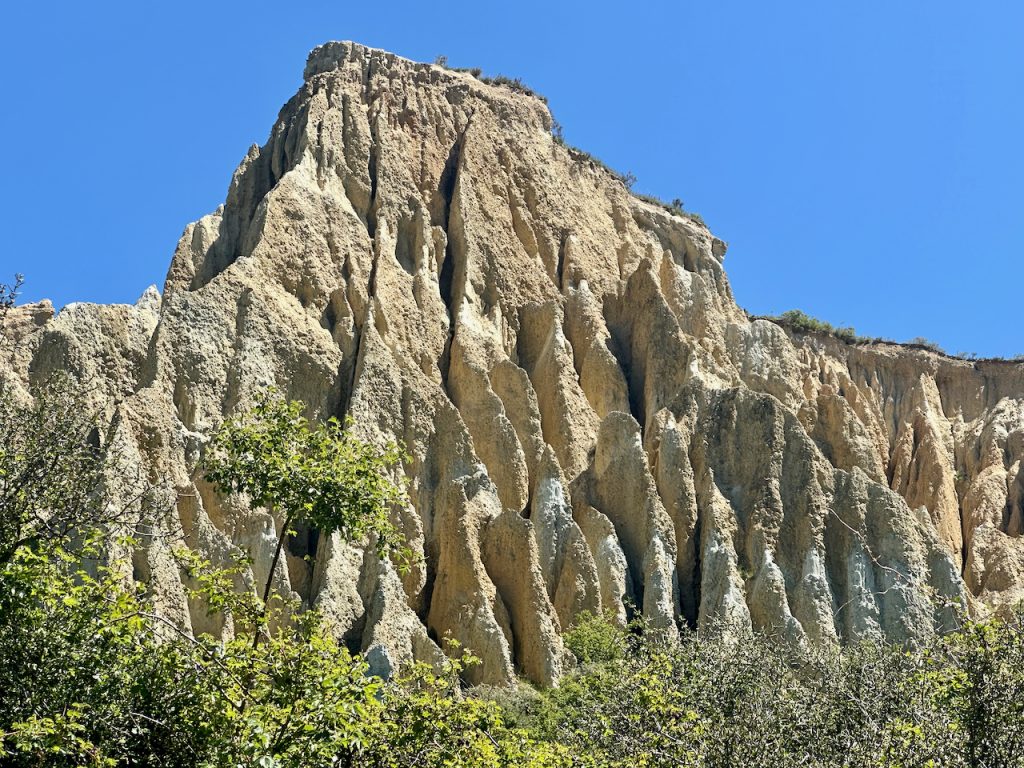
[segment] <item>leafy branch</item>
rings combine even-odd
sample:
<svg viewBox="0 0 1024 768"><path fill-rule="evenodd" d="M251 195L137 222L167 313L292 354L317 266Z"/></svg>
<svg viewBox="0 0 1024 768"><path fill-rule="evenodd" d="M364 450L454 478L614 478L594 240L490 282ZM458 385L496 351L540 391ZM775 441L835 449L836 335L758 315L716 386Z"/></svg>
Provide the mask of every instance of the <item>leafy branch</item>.
<svg viewBox="0 0 1024 768"><path fill-rule="evenodd" d="M395 442L379 447L357 438L349 421L343 426L335 416L317 425L303 416L304 405L297 401L286 402L271 389L261 394L252 409L228 418L212 436L202 465L206 476L222 494L246 494L252 504L284 515L262 596L263 607L259 619L264 618L277 565L287 536L296 534L293 525L303 521L327 535L337 532L347 541L358 542L371 538L379 557L397 556L400 568L406 568L411 556L390 517L406 500L404 476L397 471L406 455ZM258 645L261 632L254 633L253 648Z"/></svg>

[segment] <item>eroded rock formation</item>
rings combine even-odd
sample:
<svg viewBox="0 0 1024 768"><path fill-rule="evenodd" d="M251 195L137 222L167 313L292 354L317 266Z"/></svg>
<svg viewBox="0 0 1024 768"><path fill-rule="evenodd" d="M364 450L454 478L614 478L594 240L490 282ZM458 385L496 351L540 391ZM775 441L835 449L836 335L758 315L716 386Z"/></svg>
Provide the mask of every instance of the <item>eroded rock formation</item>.
<svg viewBox="0 0 1024 768"><path fill-rule="evenodd" d="M772 630L794 642L826 642L875 635L910 641L950 622L958 609L984 610L1024 598L1024 366L960 361L892 345L851 346L830 338L794 337L772 322L749 319L733 300L722 264L726 245L691 217L636 199L612 173L552 138L550 113L536 98L455 72L347 43L329 43L311 53L301 89L283 108L266 145L251 148L233 177L225 205L187 228L173 257L162 296L150 291L134 306L27 306L8 315L5 381L20 389L60 368L95 384L90 392L110 423L105 439L119 442L147 478L167 481L174 517L190 544L219 562L239 551L253 557L253 584L265 579L280 520L214 493L195 469L206 433L268 383L307 403L313 416L350 415L369 439L401 439L409 452L410 503L396 517L423 564L404 576L359 547L303 530L274 575L278 588L322 609L339 633L383 672L408 659L436 659L442 637L452 636L484 660L471 671L479 682L509 683L518 672L542 684L555 682L568 662L560 637L579 611L640 612L667 634L682 622L710 631L725 621ZM229 632L187 598L166 540L156 536L130 555L134 577L147 582L163 611L194 631Z"/></svg>

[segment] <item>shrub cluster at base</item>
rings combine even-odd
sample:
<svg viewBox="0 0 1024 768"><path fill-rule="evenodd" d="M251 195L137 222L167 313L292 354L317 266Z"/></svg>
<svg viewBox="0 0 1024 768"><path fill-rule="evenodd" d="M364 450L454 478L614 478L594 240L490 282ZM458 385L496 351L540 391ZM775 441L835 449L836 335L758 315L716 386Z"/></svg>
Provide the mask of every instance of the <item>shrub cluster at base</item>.
<svg viewBox="0 0 1024 768"><path fill-rule="evenodd" d="M24 550L0 571L0 764L7 766L178 766L182 768L374 766L569 766L565 748L532 740L524 733L506 726L498 705L462 695L459 674L467 660L454 660L438 671L417 665L389 682L369 675L364 661L338 645L313 611L254 647L247 631L226 642L207 636L193 638L158 617L149 601L104 567L92 577L64 552L37 554Z"/></svg>
<svg viewBox="0 0 1024 768"><path fill-rule="evenodd" d="M152 509L137 510L142 517L126 516L120 506L99 500L97 484L118 466L116 453L96 439L83 390L62 378L34 392L34 402L24 403L0 385L0 553L0 766L140 766L189 768L375 766L554 766L570 764L565 749L506 726L497 705L464 695L460 673L473 657L458 654L437 669L415 664L387 682L369 674L367 664L340 645L317 612L289 603L267 586L245 584L250 565L240 552L236 562L217 568L183 545L173 549L191 605L205 605L226 629L223 637L195 636L160 612L157 598L124 574L124 555L140 549L142 543L128 533L145 518L148 535L159 535ZM227 420L209 442L207 476L226 493L242 490L284 518L278 551L292 520L302 519L407 563L388 512L406 499L393 469L403 456L398 446L373 447L333 420L315 424L302 416L303 406L266 393L254 407Z"/></svg>
<svg viewBox="0 0 1024 768"><path fill-rule="evenodd" d="M773 766L863 766L955 768L973 766L1008 768L1024 766L1024 613L1001 620L968 623L960 630L913 649L870 641L843 648L793 649L764 634L711 633L703 639L684 631L681 643L659 642L589 615L566 639L578 658L593 658L563 680L558 688L540 693L530 690L497 695L512 722L535 738L568 747L585 765L626 767L643 766Z"/></svg>
<svg viewBox="0 0 1024 768"><path fill-rule="evenodd" d="M435 668L414 664L388 681L372 676L365 661L342 646L317 612L289 604L266 585L246 584L249 565L243 557L218 569L184 545L173 549L191 605L205 605L226 629L223 637L195 636L159 611L158 599L123 573L124 555L139 549L128 510L98 498L93 483L117 468L117 455L97 439L80 391L62 380L24 404L0 388L0 640L0 766L195 768L462 767L533 767L751 766L1024 767L1024 631L1020 615L973 623L912 649L868 641L848 648L794 648L757 634L716 630L670 638L646 631L641 621L620 628L613 616L579 615L563 636L578 665L552 690L467 689L461 680L472 649L447 648L453 658ZM267 396L252 409L229 419L210 443L206 469L225 494L241 489L275 509L284 521L277 551L293 519L307 520L360 542L379 556L405 559L387 511L405 492L394 480L400 446L372 447L336 422L314 423L302 416L303 407ZM148 494L133 496L145 516Z"/></svg>

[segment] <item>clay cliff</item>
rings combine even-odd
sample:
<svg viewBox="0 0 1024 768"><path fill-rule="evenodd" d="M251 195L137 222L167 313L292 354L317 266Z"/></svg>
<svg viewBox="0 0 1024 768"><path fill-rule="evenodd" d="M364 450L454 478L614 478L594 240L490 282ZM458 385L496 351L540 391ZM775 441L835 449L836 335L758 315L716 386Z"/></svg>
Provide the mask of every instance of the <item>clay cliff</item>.
<svg viewBox="0 0 1024 768"><path fill-rule="evenodd" d="M224 205L184 230L161 295L150 289L135 306L69 305L55 315L48 304L20 307L7 317L4 380L21 391L58 369L82 379L110 425L105 434L150 481L164 483L164 500L187 542L217 562L239 552L253 557L253 583L265 580L279 520L239 499L217 496L195 468L209 430L268 383L308 404L310 416L350 415L367 438L405 442L411 502L395 516L421 563L404 577L365 549L301 530L273 576L279 589L320 608L347 642L383 673L409 658L433 660L449 635L483 659L471 672L478 682L507 684L519 673L538 683L554 683L569 662L559 637L581 610L639 613L669 635L685 623L705 631L737 625L772 630L790 642L833 642L875 635L911 642L955 621L958 610L988 611L1024 598L1024 365L972 363L887 344L853 345L823 336L796 336L767 320L750 320L734 301L723 266L726 246L697 219L638 199L607 169L552 137L552 117L543 101L517 89L350 43L329 43L311 52L300 91L283 107L264 147L252 146L234 174ZM156 535L122 556L131 577L147 583L161 610L193 631L231 632L186 597L168 537Z"/></svg>

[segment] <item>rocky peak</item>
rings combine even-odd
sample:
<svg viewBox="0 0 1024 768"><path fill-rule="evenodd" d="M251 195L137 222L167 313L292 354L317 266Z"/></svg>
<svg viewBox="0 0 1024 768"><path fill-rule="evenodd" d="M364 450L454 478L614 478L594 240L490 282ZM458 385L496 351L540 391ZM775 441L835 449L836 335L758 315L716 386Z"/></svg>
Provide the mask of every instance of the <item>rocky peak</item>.
<svg viewBox="0 0 1024 768"><path fill-rule="evenodd" d="M94 381L110 422L108 440L122 440L145 476L168 478L175 516L190 544L214 560L241 551L252 557L254 582L265 580L280 520L214 493L194 470L203 434L267 383L307 403L312 415L350 414L368 439L403 440L409 453L410 503L395 516L424 565L403 576L359 547L319 536L314 565L295 544L274 575L278 588L322 609L342 637L383 672L408 659L435 659L450 636L483 658L473 672L479 682L510 683L518 672L542 684L556 681L568 662L560 638L580 611L640 612L669 636L683 623L707 632L739 626L773 630L793 643L850 641L870 634L911 641L952 622L951 608L984 611L1024 597L1024 369L1020 366L971 365L891 346L851 346L832 339L794 336L768 320L749 320L734 302L722 263L726 246L694 218L635 197L612 172L551 136L551 116L542 100L465 74L341 41L313 50L299 92L283 107L265 145L249 149L233 177L223 207L186 228L174 254L163 293L122 308L77 305L49 319L42 309L13 311L7 322L21 329L3 377L19 388L59 367ZM166 542L157 538L130 556L136 577L148 581L162 609L196 631L230 633L188 600Z"/></svg>

